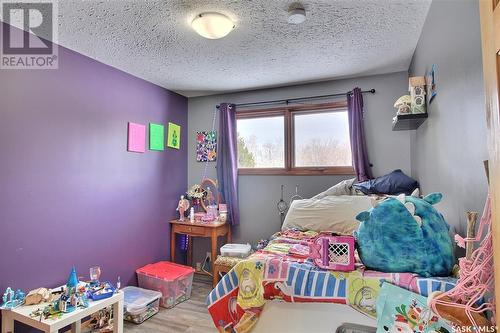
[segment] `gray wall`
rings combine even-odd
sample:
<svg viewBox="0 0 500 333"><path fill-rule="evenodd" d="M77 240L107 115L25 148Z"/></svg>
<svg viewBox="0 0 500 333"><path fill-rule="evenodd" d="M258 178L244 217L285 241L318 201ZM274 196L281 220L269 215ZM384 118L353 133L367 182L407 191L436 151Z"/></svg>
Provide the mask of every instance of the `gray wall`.
<svg viewBox="0 0 500 333"><path fill-rule="evenodd" d="M454 1L434 0L432 4L410 67L410 75L424 75L434 62L437 68L436 79L438 94L428 109L429 119L416 131L412 132L412 168L413 176L418 179L424 192L441 191L444 195L443 202L438 205L449 223L457 227L458 231L464 232L466 223L464 215L465 210L482 210L487 193L487 184L482 161L487 159L486 142L486 124L485 119L478 2L474 0L460 0Z"/></svg>
<svg viewBox="0 0 500 333"><path fill-rule="evenodd" d="M376 88L376 94L364 94L365 116L365 126L370 159L373 164L374 175L378 176L398 168L409 174L411 173L410 152L410 132L391 132L391 122L395 111L392 106L395 100L407 92L407 72L397 73L287 87L193 98L188 99L188 184L199 183L202 177L205 164L196 162L195 143L195 131L210 130L214 107L221 102L241 103L336 93L348 91L358 85L362 90ZM295 183L300 185L300 194L304 197L310 197L349 177L343 176L239 176L239 192L241 215L241 225L234 230L234 241L239 242L255 242L262 238L266 238L280 229L280 219L275 205L280 198L280 184L286 184L285 201L295 192ZM201 253L209 249L208 243L198 239L195 242L195 260L199 262ZM215 163L209 163L207 176L215 178Z"/></svg>

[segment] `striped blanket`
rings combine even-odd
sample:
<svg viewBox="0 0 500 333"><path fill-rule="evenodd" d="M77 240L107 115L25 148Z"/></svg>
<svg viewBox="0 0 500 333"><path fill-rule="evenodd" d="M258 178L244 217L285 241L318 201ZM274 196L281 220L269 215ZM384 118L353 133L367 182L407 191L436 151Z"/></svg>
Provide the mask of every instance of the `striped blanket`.
<svg viewBox="0 0 500 333"><path fill-rule="evenodd" d="M321 269L314 265L309 259L301 258L284 253L277 252L259 251L246 260L241 262L225 275L207 297L208 310L212 317L215 325L220 332L228 332L245 333L250 331L258 319L266 300L279 299L288 302L329 302L345 304L371 317L376 319L376 302L381 286L384 281L412 291L426 297L432 291L447 291L454 287L456 279L439 277L423 278L411 273L384 273L367 270L361 265L357 265L356 270L351 272L330 271Z"/></svg>

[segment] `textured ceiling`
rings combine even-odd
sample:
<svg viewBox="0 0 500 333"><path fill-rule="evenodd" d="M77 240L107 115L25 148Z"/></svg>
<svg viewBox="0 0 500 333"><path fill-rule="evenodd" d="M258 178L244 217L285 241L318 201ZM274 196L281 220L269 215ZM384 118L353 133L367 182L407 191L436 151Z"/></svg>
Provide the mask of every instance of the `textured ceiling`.
<svg viewBox="0 0 500 333"><path fill-rule="evenodd" d="M274 0L219 1L215 0L148 0L126 1L60 0L59 5L59 44L159 85L188 96L259 88L325 80L336 78L407 70L424 22L431 0L306 0L302 2L307 11L307 21L300 25L292 25L287 22L287 10L294 1ZM194 16L205 11L217 11L225 14L234 20L237 28L226 37L219 40L208 40L196 34L189 25Z"/></svg>

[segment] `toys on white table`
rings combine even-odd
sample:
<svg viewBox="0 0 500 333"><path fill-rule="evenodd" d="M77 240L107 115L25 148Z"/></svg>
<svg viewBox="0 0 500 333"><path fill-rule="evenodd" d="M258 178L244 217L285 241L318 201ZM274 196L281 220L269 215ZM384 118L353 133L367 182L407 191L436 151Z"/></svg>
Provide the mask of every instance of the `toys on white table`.
<svg viewBox="0 0 500 333"><path fill-rule="evenodd" d="M80 285L78 280L75 267L73 266L69 276L63 293L60 297L55 303L55 310L65 313L74 312L79 306L84 308L88 307L88 299L86 294L85 285Z"/></svg>
<svg viewBox="0 0 500 333"><path fill-rule="evenodd" d="M113 285L109 282L100 282L99 279L101 275L101 268L98 266L90 268L90 275L91 281L85 287L86 294L88 298L94 301L100 300L111 297L116 291ZM118 284L121 284L119 276L118 278Z"/></svg>
<svg viewBox="0 0 500 333"><path fill-rule="evenodd" d="M94 301L100 300L111 297L116 291L116 290L113 285L109 282L102 282L98 284L100 285L95 286L91 286L88 291L88 297Z"/></svg>
<svg viewBox="0 0 500 333"><path fill-rule="evenodd" d="M99 282L100 277L101 273L101 269L99 266L95 266L90 268L90 273L89 273L91 281L91 284L98 284Z"/></svg>
<svg viewBox="0 0 500 333"><path fill-rule="evenodd" d="M25 305L33 305L38 304L42 302L48 302L52 300L52 295L51 291L46 288L39 288L29 291L25 299Z"/></svg>
<svg viewBox="0 0 500 333"><path fill-rule="evenodd" d="M37 304L41 302L50 302L43 307L33 310L30 314L30 318L36 318L40 320L45 319L59 319L63 314L73 312L79 308L86 308L90 306L90 300L96 301L111 297L117 292L113 285L109 282L100 282L99 280L101 273L100 267L96 266L90 269L90 282L79 281L77 275L75 267L73 266L69 275L65 286L60 287L50 290L43 288L36 289L30 292L29 297L30 304ZM120 277L118 277L118 284L120 284ZM10 296L4 296L7 298Z"/></svg>
<svg viewBox="0 0 500 333"><path fill-rule="evenodd" d="M14 292L13 288L8 287L3 295L2 300L2 304L0 307L0 309L12 309L17 307L23 304L25 299L25 294L22 290L18 289Z"/></svg>

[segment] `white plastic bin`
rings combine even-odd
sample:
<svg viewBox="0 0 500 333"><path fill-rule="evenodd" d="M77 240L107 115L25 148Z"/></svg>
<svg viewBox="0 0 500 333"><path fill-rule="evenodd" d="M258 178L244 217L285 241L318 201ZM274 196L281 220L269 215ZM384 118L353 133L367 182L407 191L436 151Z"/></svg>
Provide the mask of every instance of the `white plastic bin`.
<svg viewBox="0 0 500 333"><path fill-rule="evenodd" d="M140 288L132 286L129 286L122 289L124 296L124 319L133 323L140 324L157 313L159 312L160 299L162 295L160 292Z"/></svg>
<svg viewBox="0 0 500 333"><path fill-rule="evenodd" d="M251 247L250 244L225 244L225 245L221 247L220 251L222 256L233 257L241 258L245 258L249 256L251 251Z"/></svg>

